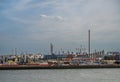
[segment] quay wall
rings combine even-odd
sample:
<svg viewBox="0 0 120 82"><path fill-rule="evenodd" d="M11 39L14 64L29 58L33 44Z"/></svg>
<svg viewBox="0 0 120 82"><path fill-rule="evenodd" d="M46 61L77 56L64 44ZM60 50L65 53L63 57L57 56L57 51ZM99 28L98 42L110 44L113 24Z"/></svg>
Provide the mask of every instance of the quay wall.
<svg viewBox="0 0 120 82"><path fill-rule="evenodd" d="M109 65L105 64L107 65L85 65L73 66L75 65L71 66L46 66L32 65L18 65L16 66L12 65L14 66L10 65L12 66L8 65L4 66L0 66L0 70L18 70L22 69L20 70L25 69L86 69L99 68L120 68L120 65L118 64L109 64L111 65L107 64Z"/></svg>

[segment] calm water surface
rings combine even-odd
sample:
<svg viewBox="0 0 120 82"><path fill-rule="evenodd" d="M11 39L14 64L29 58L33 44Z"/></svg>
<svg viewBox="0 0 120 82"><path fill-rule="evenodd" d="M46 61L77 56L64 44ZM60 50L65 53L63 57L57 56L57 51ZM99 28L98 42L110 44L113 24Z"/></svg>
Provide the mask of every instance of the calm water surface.
<svg viewBox="0 0 120 82"><path fill-rule="evenodd" d="M0 70L0 82L120 82L120 69L118 68L114 69L58 69L48 70L50 69L42 70Z"/></svg>

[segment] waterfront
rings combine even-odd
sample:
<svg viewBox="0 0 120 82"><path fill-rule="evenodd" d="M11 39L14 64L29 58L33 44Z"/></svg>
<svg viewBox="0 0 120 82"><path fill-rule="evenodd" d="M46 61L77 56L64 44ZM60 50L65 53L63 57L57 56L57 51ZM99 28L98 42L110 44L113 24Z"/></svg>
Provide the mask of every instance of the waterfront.
<svg viewBox="0 0 120 82"><path fill-rule="evenodd" d="M0 70L0 82L14 82L12 81L17 82L119 82L120 74L120 69L118 68L114 68L110 69L48 69L44 70L46 69L40 70Z"/></svg>

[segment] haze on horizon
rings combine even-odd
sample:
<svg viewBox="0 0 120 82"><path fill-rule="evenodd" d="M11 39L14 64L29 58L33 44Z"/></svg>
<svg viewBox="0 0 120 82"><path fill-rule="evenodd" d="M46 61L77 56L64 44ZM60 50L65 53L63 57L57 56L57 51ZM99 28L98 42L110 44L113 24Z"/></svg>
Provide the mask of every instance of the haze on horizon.
<svg viewBox="0 0 120 82"><path fill-rule="evenodd" d="M118 50L120 51L120 6L120 0L0 0L0 54L6 54L11 53L11 50L16 48L19 50L23 51L40 52L49 52L49 47L50 43L53 43L55 50L59 50L62 48L67 50L68 49L74 50L81 47L87 48L88 42L88 31L90 28L91 32L91 50L96 50L94 49L101 50L103 49L108 50ZM34 50L37 49L36 51Z"/></svg>

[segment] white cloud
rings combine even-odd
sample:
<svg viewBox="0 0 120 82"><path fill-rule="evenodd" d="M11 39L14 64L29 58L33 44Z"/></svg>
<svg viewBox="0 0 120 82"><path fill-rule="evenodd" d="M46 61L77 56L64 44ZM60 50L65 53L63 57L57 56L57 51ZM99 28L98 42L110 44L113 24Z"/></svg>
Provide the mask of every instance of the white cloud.
<svg viewBox="0 0 120 82"><path fill-rule="evenodd" d="M50 19L60 20L64 20L64 18L60 16L50 16L46 15L42 14L44 15L40 15L41 18Z"/></svg>
<svg viewBox="0 0 120 82"><path fill-rule="evenodd" d="M44 18L48 18L48 16L46 15L40 15L40 17Z"/></svg>

